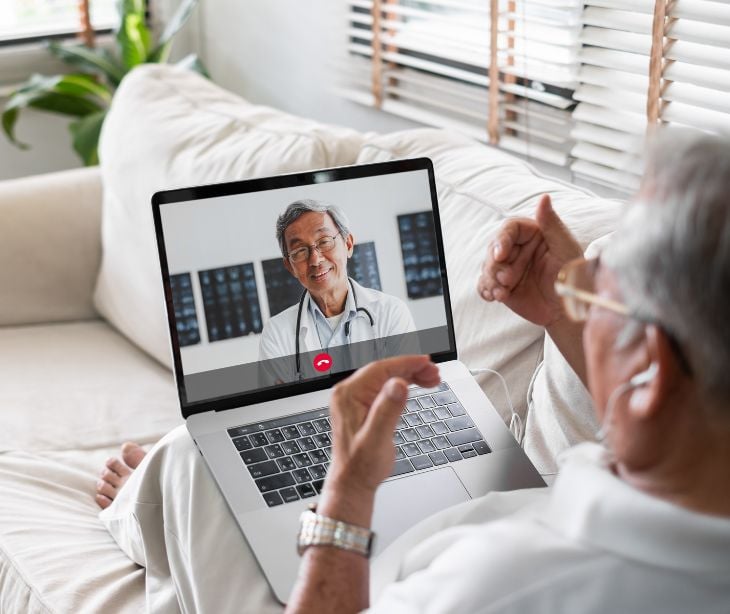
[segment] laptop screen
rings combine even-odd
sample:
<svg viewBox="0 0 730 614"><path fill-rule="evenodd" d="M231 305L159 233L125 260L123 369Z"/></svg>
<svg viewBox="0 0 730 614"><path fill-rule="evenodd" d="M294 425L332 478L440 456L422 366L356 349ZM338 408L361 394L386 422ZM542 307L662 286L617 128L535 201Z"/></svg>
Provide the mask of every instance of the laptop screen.
<svg viewBox="0 0 730 614"><path fill-rule="evenodd" d="M437 360L455 359L455 346L441 234L431 160L418 159L325 170L157 193L152 199L178 389L184 414L227 408L324 388L373 360L408 353L429 353Z"/></svg>

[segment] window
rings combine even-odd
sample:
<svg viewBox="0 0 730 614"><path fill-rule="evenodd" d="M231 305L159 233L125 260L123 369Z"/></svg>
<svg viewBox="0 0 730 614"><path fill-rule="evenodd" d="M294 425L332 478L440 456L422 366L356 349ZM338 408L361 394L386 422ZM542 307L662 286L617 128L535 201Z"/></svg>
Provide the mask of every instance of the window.
<svg viewBox="0 0 730 614"><path fill-rule="evenodd" d="M512 151L568 169L575 176L628 191L634 189L641 171L641 160L635 146L655 123L677 123L705 130L730 132L730 4L707 0L592 0L585 2L562 0L349 0L348 63L340 91L347 98L430 125L453 129Z"/></svg>
<svg viewBox="0 0 730 614"><path fill-rule="evenodd" d="M76 34L82 30L81 2L77 0L3 0L3 8L0 12L0 43L8 43L42 39L54 36ZM95 30L111 29L117 22L116 0L90 0L90 23Z"/></svg>

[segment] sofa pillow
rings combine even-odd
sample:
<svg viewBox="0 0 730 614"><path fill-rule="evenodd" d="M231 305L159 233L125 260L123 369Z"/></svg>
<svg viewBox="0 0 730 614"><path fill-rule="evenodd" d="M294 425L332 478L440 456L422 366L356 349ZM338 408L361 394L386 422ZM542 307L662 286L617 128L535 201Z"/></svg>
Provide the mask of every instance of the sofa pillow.
<svg viewBox="0 0 730 614"><path fill-rule="evenodd" d="M158 190L228 181L354 163L361 145L361 135L352 130L327 126L264 107L253 105L196 74L179 68L162 65L144 65L127 76L116 93L102 132L99 149L104 190L102 220L102 262L94 293L94 306L113 326L150 355L169 367L171 363L166 315L151 210L151 196Z"/></svg>
<svg viewBox="0 0 730 614"><path fill-rule="evenodd" d="M380 136L367 136L357 163L426 156L433 160L438 194L459 359L472 369L484 367L499 371L506 379L513 405L524 421L527 410L527 391L532 376L542 358L544 331L519 317L501 304L484 302L476 291L477 281L488 244L504 220L509 217L524 216L533 217L539 197L545 193L551 194L555 209L584 246L613 228L622 208L622 201L599 198L589 191L541 174L531 165L513 156L465 137L441 130L417 129ZM502 384L493 375L485 373L477 376L478 381L505 420L509 423L510 413Z"/></svg>

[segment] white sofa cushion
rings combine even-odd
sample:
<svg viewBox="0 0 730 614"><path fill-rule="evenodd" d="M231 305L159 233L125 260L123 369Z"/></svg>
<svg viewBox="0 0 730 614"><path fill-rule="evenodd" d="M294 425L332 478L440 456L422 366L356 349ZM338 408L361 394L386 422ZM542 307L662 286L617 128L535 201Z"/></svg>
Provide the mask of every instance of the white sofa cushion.
<svg viewBox="0 0 730 614"><path fill-rule="evenodd" d="M484 302L476 293L476 284L489 242L505 218L517 216L532 217L539 198L544 193L550 193L555 208L583 246L612 229L622 208L622 201L598 198L591 192L543 175L532 166L515 157L462 136L439 130L420 129L367 138L358 159L359 163L423 156L430 157L434 163L459 359L472 369L486 367L499 371L506 379L514 407L524 420L527 409L527 393L530 380L542 357L544 331L515 315L501 304ZM482 373L477 379L507 423L510 416L503 389L496 377Z"/></svg>
<svg viewBox="0 0 730 614"><path fill-rule="evenodd" d="M326 126L265 107L252 105L194 73L163 65L144 65L127 76L118 90L103 129L100 142L100 155L104 193L102 224L103 257L94 296L95 307L109 322L140 347L167 366L171 365L167 325L151 211L151 196L158 190L221 182L353 163L361 146L362 135L352 130Z"/></svg>

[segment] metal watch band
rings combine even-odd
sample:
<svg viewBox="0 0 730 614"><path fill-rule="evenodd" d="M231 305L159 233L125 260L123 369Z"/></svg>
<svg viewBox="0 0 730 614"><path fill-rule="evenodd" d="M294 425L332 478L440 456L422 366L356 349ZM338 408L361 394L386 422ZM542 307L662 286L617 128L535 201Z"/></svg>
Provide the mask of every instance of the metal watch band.
<svg viewBox="0 0 730 614"><path fill-rule="evenodd" d="M310 546L330 546L359 554L369 559L374 533L368 529L324 516L317 514L315 510L311 508L302 513L300 517L300 528L298 538L297 549L300 556Z"/></svg>

